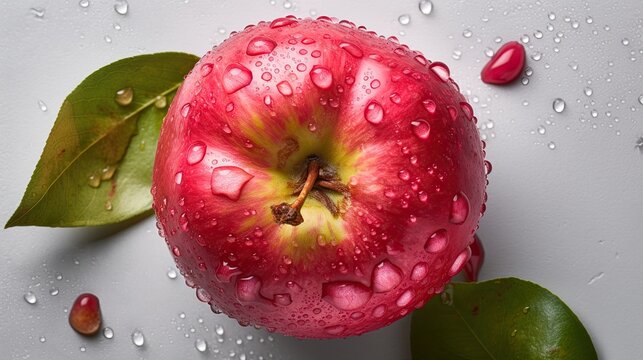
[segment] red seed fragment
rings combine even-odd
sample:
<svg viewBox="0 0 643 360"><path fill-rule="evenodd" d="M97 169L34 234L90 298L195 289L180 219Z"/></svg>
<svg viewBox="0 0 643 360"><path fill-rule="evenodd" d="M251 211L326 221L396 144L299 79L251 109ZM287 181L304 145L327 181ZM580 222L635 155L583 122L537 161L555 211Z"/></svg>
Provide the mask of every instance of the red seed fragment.
<svg viewBox="0 0 643 360"><path fill-rule="evenodd" d="M525 51L523 45L515 41L506 43L502 46L485 66L481 73L481 78L483 82L490 84L504 85L513 81L519 77L523 70L525 63Z"/></svg>
<svg viewBox="0 0 643 360"><path fill-rule="evenodd" d="M71 327L77 332L82 335L91 336L95 334L99 331L101 324L101 313L99 300L95 295L88 293L84 293L77 297L73 305L69 314L69 322Z"/></svg>

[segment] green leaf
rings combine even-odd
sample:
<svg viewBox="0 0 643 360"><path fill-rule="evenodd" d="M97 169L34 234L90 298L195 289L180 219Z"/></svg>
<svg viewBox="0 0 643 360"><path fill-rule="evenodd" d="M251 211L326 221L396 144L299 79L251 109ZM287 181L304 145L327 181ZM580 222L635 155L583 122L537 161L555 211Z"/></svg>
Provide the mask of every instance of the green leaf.
<svg viewBox="0 0 643 360"><path fill-rule="evenodd" d="M181 53L159 53L123 59L106 66L91 74L65 99L19 207L4 227L32 225L61 227L70 226L89 226L116 223L147 212L152 208L150 190L154 158L161 125L170 103L184 77L193 67L198 60L197 56ZM130 103L127 95L130 89L133 95ZM121 95L117 95L118 90L125 90Z"/></svg>
<svg viewBox="0 0 643 360"><path fill-rule="evenodd" d="M456 283L448 285L442 294L433 298L423 309L414 312L412 320L411 339L413 360L442 360L456 359L463 360L504 359L539 360L547 359L586 360L597 359L597 355L589 335L575 314L556 296L547 290L533 283L515 278L505 278L479 283Z"/></svg>

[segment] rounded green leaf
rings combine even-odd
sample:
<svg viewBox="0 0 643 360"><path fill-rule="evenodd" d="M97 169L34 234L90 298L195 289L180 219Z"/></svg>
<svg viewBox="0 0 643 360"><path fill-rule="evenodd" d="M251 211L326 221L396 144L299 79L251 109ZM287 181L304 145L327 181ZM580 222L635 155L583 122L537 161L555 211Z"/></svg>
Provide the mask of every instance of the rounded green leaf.
<svg viewBox="0 0 643 360"><path fill-rule="evenodd" d="M422 309L415 312L412 319L411 340L413 360L451 359L471 360L504 359L539 360L548 359L583 360L597 359L597 355L589 335L576 315L556 296L547 290L533 283L515 278L504 278L478 283L457 283L449 284L441 295L435 297Z"/></svg>
<svg viewBox="0 0 643 360"><path fill-rule="evenodd" d="M29 184L19 206L5 227L30 225L47 226L85 226L115 223L134 217L152 209L150 191L152 170L158 137L167 108L186 74L190 71L198 60L197 56L181 53L158 53L123 59L103 67L86 78L64 101Z"/></svg>

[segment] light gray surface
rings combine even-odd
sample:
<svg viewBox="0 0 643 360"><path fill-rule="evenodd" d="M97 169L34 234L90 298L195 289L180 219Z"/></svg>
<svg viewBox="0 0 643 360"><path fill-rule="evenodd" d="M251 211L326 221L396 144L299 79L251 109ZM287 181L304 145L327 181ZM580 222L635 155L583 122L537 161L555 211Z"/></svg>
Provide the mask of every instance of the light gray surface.
<svg viewBox="0 0 643 360"><path fill-rule="evenodd" d="M643 105L637 100L643 93L643 6L640 1L456 1L436 0L432 15L421 15L416 1L292 1L275 1L131 1L127 16L116 14L113 1L90 0L90 7L82 8L77 1L32 0L15 2L4 0L0 16L0 222L4 224L18 204L64 97L86 76L99 67L126 56L171 50L200 54L244 25L290 13L303 16L326 14L351 20L385 35L394 35L432 60L445 61L475 109L488 142L487 153L494 166L490 179L488 210L479 232L489 254L481 277L517 276L538 282L563 298L586 324L603 360L636 359L643 355L643 292L641 271L643 200L643 154L634 146L643 133ZM356 338L332 341L301 341L240 327L222 315L213 315L181 281L166 277L172 261L150 218L121 231L116 227L79 229L16 228L0 231L0 359L174 359L201 358L268 359L408 359L408 318L375 333ZM488 87L479 81L479 70L487 60L485 49L499 47L494 39L517 40L527 33L528 65L534 70L527 86ZM106 324L115 330L113 340L81 338L68 327L65 312L79 292L93 291L101 298ZM129 337L135 328L147 336L144 348L135 348ZM554 113L551 102L560 96L568 105L562 114ZM197 338L207 339L211 348L202 355L193 346ZM39 300L32 306L22 296L32 290ZM411 23L405 27L397 21L401 14L411 15ZM226 331L220 344L215 330L220 324ZM31 8L46 9L41 19ZM45 102L49 110L42 112L37 101ZM61 291L55 297L49 294L53 286ZM594 91L589 97L583 91L588 85Z"/></svg>

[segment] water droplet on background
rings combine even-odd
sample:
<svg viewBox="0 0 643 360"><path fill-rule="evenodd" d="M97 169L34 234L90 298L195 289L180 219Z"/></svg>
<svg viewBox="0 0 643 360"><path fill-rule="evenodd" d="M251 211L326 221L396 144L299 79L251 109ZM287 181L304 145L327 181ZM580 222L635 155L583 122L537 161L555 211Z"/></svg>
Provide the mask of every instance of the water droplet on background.
<svg viewBox="0 0 643 360"><path fill-rule="evenodd" d="M135 330L131 335L131 339L133 344L138 347L142 347L143 346L145 342L145 338L143 333L139 330Z"/></svg>
<svg viewBox="0 0 643 360"><path fill-rule="evenodd" d="M34 293L30 291L28 291L28 292L24 294L24 300L28 303L34 305L32 304L36 304L37 300L37 299Z"/></svg>
<svg viewBox="0 0 643 360"><path fill-rule="evenodd" d="M129 5L127 1L125 0L117 0L114 5L114 10L120 15L125 15L127 14L129 9Z"/></svg>
<svg viewBox="0 0 643 360"><path fill-rule="evenodd" d="M433 4L431 0L421 0L419 3L419 9L421 13L425 15L429 15L432 13L433 9Z"/></svg>
<svg viewBox="0 0 643 360"><path fill-rule="evenodd" d="M105 327L103 331L103 336L107 339L112 339L114 336L114 331L109 327Z"/></svg>
<svg viewBox="0 0 643 360"><path fill-rule="evenodd" d="M562 113L565 109L566 104L564 100L560 98L556 98L553 102L552 106L553 106L554 111L557 113Z"/></svg>
<svg viewBox="0 0 643 360"><path fill-rule="evenodd" d="M47 105L43 102L45 101L39 100L38 103L38 105L40 109L42 112L46 112L48 110Z"/></svg>
<svg viewBox="0 0 643 360"><path fill-rule="evenodd" d="M406 14L403 14L398 17L398 21L401 25L405 25L405 26L410 24L411 19L410 15Z"/></svg>
<svg viewBox="0 0 643 360"><path fill-rule="evenodd" d="M36 18L40 19L44 18L46 10L43 8L39 8L33 7L35 8L31 8L30 11Z"/></svg>
<svg viewBox="0 0 643 360"><path fill-rule="evenodd" d="M205 352L207 349L207 343L205 340L201 339L197 339L194 344L196 349L200 352Z"/></svg>
<svg viewBox="0 0 643 360"><path fill-rule="evenodd" d="M89 0L80 0L79 2L79 6L83 8L85 8L89 7L90 4Z"/></svg>
<svg viewBox="0 0 643 360"><path fill-rule="evenodd" d="M178 275L176 270L172 268L169 268L167 272L167 276L168 278L173 280L177 278Z"/></svg>

